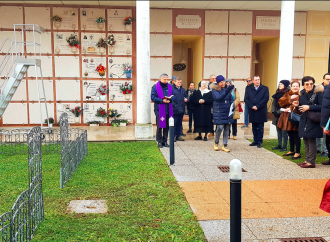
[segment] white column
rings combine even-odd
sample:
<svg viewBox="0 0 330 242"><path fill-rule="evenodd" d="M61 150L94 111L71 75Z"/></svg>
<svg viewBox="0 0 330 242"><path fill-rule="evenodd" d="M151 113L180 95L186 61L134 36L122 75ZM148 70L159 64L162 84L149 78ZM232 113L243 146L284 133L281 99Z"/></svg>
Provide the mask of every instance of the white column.
<svg viewBox="0 0 330 242"><path fill-rule="evenodd" d="M150 79L150 6L149 1L136 1L136 43L137 43L136 47L137 53L136 51L137 80L135 89L137 93L137 122L135 125L135 138L140 139L147 139L153 137L153 127L151 123L151 101L150 94L151 96Z"/></svg>
<svg viewBox="0 0 330 242"><path fill-rule="evenodd" d="M293 50L294 24L295 6L295 1L281 1L281 15L280 32L279 55L278 62L278 66L277 87L281 80L292 80L292 72ZM270 124L270 136L274 136L277 137L276 126Z"/></svg>

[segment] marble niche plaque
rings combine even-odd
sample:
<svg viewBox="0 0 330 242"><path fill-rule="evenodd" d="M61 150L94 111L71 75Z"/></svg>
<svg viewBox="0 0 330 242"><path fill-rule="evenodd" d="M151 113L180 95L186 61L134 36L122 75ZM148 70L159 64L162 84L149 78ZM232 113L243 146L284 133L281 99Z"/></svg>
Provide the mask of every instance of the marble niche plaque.
<svg viewBox="0 0 330 242"><path fill-rule="evenodd" d="M77 36L79 40L79 36L78 33L56 32L54 34L54 53L57 54L74 54L71 52L71 48L67 42L66 39L72 35L70 34L76 35L78 35ZM79 54L79 49L78 47L78 52L75 54Z"/></svg>
<svg viewBox="0 0 330 242"><path fill-rule="evenodd" d="M106 58L104 57L86 57L86 56L82 58L82 74L84 77L91 78L102 78L102 76L100 76L96 69L98 65L102 64L106 69ZM103 76L106 77L106 75Z"/></svg>
<svg viewBox="0 0 330 242"><path fill-rule="evenodd" d="M130 122L132 122L133 116L132 108L133 109L132 103L114 103L109 105L109 108L117 109L118 113L121 114L120 119L126 119Z"/></svg>
<svg viewBox="0 0 330 242"><path fill-rule="evenodd" d="M132 10L130 9L108 9L108 20L107 18L108 26L108 30L111 31L128 31L125 29L124 20L127 17L132 17ZM131 31L130 29L129 31Z"/></svg>
<svg viewBox="0 0 330 242"><path fill-rule="evenodd" d="M109 57L108 60L108 72L109 78L120 78L124 79L128 77L127 76L124 72L123 65L126 64L130 64L128 65L132 66L132 59L130 56L129 58L125 57Z"/></svg>
<svg viewBox="0 0 330 242"><path fill-rule="evenodd" d="M81 26L81 30L95 30L100 31L100 29L98 29L96 21L99 17L101 17L105 18L105 13L104 9L83 8L82 8L80 10ZM106 22L104 25L105 26L102 30L104 31L106 26Z"/></svg>
<svg viewBox="0 0 330 242"><path fill-rule="evenodd" d="M79 13L77 8L64 8L58 7L60 8L54 7L53 10L53 16L56 15L57 15L62 18L62 20L61 25L59 29L73 30L78 29L78 13Z"/></svg>
<svg viewBox="0 0 330 242"><path fill-rule="evenodd" d="M106 37L105 34L97 33L83 33L82 31L81 36L81 50L83 54L91 54L93 55L100 54L100 48L98 47L97 46L98 41L102 38L104 39ZM105 52L101 54L104 54L106 54L106 52Z"/></svg>
<svg viewBox="0 0 330 242"><path fill-rule="evenodd" d="M57 113L57 121L59 121L59 119L62 113L66 112L68 115L68 122L70 123L74 123L74 114L70 112L70 109L74 109L76 106L80 106L80 104L66 103L64 103L60 102L62 103L57 103L56 107Z"/></svg>
<svg viewBox="0 0 330 242"><path fill-rule="evenodd" d="M101 107L107 111L107 107L106 103L86 103L83 105L84 111L83 118L84 123L86 123L90 121L100 121L100 117L97 117L95 116L97 109ZM107 119L105 118L104 118L105 120Z"/></svg>
<svg viewBox="0 0 330 242"><path fill-rule="evenodd" d="M101 84L105 84L106 86L106 82L96 81L83 81L83 100L86 101L100 101L99 98L100 94L97 91L97 90Z"/></svg>
<svg viewBox="0 0 330 242"><path fill-rule="evenodd" d="M125 84L125 82L121 81L111 81L110 79L109 86L109 97L110 101L132 101L132 94L129 94L130 99L128 100L125 99L125 94L120 90L120 86ZM133 84L131 83L133 82L129 81L129 85Z"/></svg>
<svg viewBox="0 0 330 242"><path fill-rule="evenodd" d="M132 35L130 34L113 34L115 39L114 51L113 55L132 55Z"/></svg>

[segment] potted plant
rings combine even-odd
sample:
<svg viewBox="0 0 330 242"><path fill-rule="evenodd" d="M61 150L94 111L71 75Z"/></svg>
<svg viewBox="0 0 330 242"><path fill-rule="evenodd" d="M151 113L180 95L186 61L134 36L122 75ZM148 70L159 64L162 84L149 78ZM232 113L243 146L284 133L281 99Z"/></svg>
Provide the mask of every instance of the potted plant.
<svg viewBox="0 0 330 242"><path fill-rule="evenodd" d="M130 17L126 17L124 20L125 29L128 31L131 31L131 25L134 20L135 22L135 18Z"/></svg>
<svg viewBox="0 0 330 242"><path fill-rule="evenodd" d="M120 90L122 91L125 96L125 99L129 101L130 99L130 94L132 94L133 89L133 85L128 83L129 82L125 82L125 84L123 84L120 86Z"/></svg>
<svg viewBox="0 0 330 242"><path fill-rule="evenodd" d="M104 123L105 119L103 119L107 117L107 113L106 110L101 107L99 108L98 108L95 115L96 117L100 117L100 122L103 123Z"/></svg>
<svg viewBox="0 0 330 242"><path fill-rule="evenodd" d="M105 49L107 45L107 40L106 38L102 39L104 38L100 38L97 44L97 47L99 47L99 53L103 54L105 53Z"/></svg>
<svg viewBox="0 0 330 242"><path fill-rule="evenodd" d="M98 17L96 20L97 25L98 29L102 30L104 27L106 20L104 17Z"/></svg>
<svg viewBox="0 0 330 242"><path fill-rule="evenodd" d="M112 126L116 127L120 124L119 120L115 119L114 118L111 122Z"/></svg>
<svg viewBox="0 0 330 242"><path fill-rule="evenodd" d="M106 94L110 93L109 92L109 88L104 84L102 84L97 90L98 93L99 91L100 95L100 99L104 101L105 99L106 101Z"/></svg>
<svg viewBox="0 0 330 242"><path fill-rule="evenodd" d="M100 76L104 76L105 74L105 67L101 64L99 64L96 69L96 70L99 74Z"/></svg>
<svg viewBox="0 0 330 242"><path fill-rule="evenodd" d="M110 54L113 54L115 51L114 46L116 42L114 38L114 35L112 34L108 36L107 43L109 46L109 50Z"/></svg>
<svg viewBox="0 0 330 242"><path fill-rule="evenodd" d="M119 119L119 125L122 126L127 126L128 120L126 119Z"/></svg>
<svg viewBox="0 0 330 242"><path fill-rule="evenodd" d="M50 118L44 120L44 123L47 124L49 123L49 126L50 128L53 127L54 122L54 118L50 117Z"/></svg>
<svg viewBox="0 0 330 242"><path fill-rule="evenodd" d="M71 34L71 36L67 38L66 39L67 42L71 48L71 52L73 53L77 53L78 51L79 46L80 42L78 39L77 35L73 34Z"/></svg>
<svg viewBox="0 0 330 242"><path fill-rule="evenodd" d="M74 114L74 122L76 123L80 123L80 116L83 112L83 108L78 106L74 107L76 108L70 110L70 112Z"/></svg>
<svg viewBox="0 0 330 242"><path fill-rule="evenodd" d="M89 126L99 126L100 122L101 121L89 121L87 122Z"/></svg>
<svg viewBox="0 0 330 242"><path fill-rule="evenodd" d="M127 78L131 78L131 74L133 70L131 66L127 63L128 64L123 64L124 73L125 73Z"/></svg>
<svg viewBox="0 0 330 242"><path fill-rule="evenodd" d="M54 27L58 29L59 28L61 27L62 18L57 15L55 15L52 17L51 18L54 23Z"/></svg>
<svg viewBox="0 0 330 242"><path fill-rule="evenodd" d="M114 119L115 119L121 116L121 113L120 115L116 109L109 108L107 112L109 118Z"/></svg>

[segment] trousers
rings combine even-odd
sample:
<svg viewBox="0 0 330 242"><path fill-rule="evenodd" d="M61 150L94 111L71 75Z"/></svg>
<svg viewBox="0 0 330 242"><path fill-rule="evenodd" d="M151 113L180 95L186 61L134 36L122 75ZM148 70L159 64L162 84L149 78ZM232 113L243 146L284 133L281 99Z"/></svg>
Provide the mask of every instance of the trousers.
<svg viewBox="0 0 330 242"><path fill-rule="evenodd" d="M156 134L156 141L159 143L163 143L167 142L169 127L169 114L166 114L166 128L159 128L159 115L156 115L156 123L157 127Z"/></svg>
<svg viewBox="0 0 330 242"><path fill-rule="evenodd" d="M223 134L223 145L227 145L228 141L229 132L230 124L223 124L221 125L216 125L215 138L215 143L218 144L219 142L219 141L222 131L224 131Z"/></svg>
<svg viewBox="0 0 330 242"><path fill-rule="evenodd" d="M264 127L264 123L252 123L252 128L254 139L254 143L258 144L262 144L263 142Z"/></svg>

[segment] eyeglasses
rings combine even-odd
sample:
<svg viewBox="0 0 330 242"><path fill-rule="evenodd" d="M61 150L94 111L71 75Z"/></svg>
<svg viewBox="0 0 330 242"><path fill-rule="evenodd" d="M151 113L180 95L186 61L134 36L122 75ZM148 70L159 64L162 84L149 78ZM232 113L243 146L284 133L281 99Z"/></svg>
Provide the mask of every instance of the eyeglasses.
<svg viewBox="0 0 330 242"><path fill-rule="evenodd" d="M303 85L308 86L313 86L315 84L313 83L306 83Z"/></svg>

